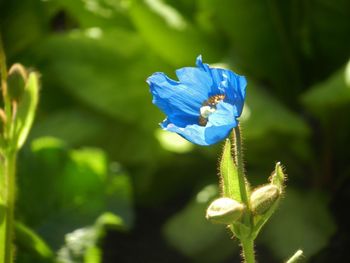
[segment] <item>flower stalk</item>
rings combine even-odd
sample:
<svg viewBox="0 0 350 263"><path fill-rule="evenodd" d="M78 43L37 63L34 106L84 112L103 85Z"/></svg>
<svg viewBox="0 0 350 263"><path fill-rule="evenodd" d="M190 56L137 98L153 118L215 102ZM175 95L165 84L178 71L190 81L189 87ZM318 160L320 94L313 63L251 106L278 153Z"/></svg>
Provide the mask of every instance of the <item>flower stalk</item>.
<svg viewBox="0 0 350 263"><path fill-rule="evenodd" d="M244 225L245 225L250 229L252 229L253 222L252 221L252 216L250 210L250 206L249 197L247 191L247 189L249 186L245 176L242 146L242 140L240 128L238 125L232 132L233 137L232 141L234 145L234 153L235 161L237 168L237 173L238 177L240 194L242 202L247 208L242 220ZM241 235L240 240L242 248L242 255L245 263L255 263L254 243L254 239L251 235L251 231L248 231L248 235Z"/></svg>
<svg viewBox="0 0 350 263"><path fill-rule="evenodd" d="M3 170L1 174L2 178L0 186L2 190L3 198L4 213L3 217L1 230L4 231L1 233L2 237L1 240L3 240L2 245L3 247L1 248L4 252L0 261L0 262L9 263L13 262L13 255L14 249L13 245L14 221L14 217L16 189L15 179L16 161L16 153L12 152L8 152L3 157Z"/></svg>
<svg viewBox="0 0 350 263"><path fill-rule="evenodd" d="M242 252L242 256L244 260L245 263L255 263L255 259L254 244L254 240L252 239L247 239L245 240L241 240Z"/></svg>
<svg viewBox="0 0 350 263"><path fill-rule="evenodd" d="M0 39L0 58L1 90L4 108L0 110L0 263L12 263L14 260L14 228L16 188L16 159L19 149L23 146L33 122L38 100L38 92L39 88L38 75L34 72L28 72L21 64L14 64L7 72L5 53Z"/></svg>

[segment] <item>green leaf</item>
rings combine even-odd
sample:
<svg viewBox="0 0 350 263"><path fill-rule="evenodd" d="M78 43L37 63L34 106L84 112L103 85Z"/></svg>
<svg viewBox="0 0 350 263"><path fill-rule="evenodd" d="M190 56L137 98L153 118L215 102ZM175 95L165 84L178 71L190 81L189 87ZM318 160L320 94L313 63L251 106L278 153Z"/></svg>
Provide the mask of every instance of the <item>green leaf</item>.
<svg viewBox="0 0 350 263"><path fill-rule="evenodd" d="M38 74L34 72L29 74L27 82L24 91L20 100L18 104L18 108L16 114L13 130L13 141L16 145L15 146L17 150L22 147L27 137L33 122L39 98L39 83Z"/></svg>
<svg viewBox="0 0 350 263"><path fill-rule="evenodd" d="M264 91L263 87L257 87L254 83L250 82L247 93L247 101L243 113L242 120L244 131L244 135L247 140L257 139L262 140L269 136L273 132L285 135L292 135L298 137L304 137L309 136L310 130L306 123L295 113L290 110L273 96L265 91Z"/></svg>
<svg viewBox="0 0 350 263"><path fill-rule="evenodd" d="M210 0L210 5L206 8L210 8L215 15L215 21L219 21L219 27L228 35L233 55L234 62L257 79L261 79L273 84L276 90L279 90L281 96L286 95L285 90L288 86L294 88L299 81L300 76L297 52L292 35L290 34L289 21L295 21L300 24L300 16L298 12L291 12L295 10L290 1L256 1L234 0L222 0L219 5L216 0Z"/></svg>
<svg viewBox="0 0 350 263"><path fill-rule="evenodd" d="M197 28L184 18L176 9L160 0L132 0L128 9L131 19L142 36L147 42L153 50L169 63L175 66L194 65L195 58L201 53L206 60L217 59L220 53L220 49L214 49L218 44L201 34L199 28Z"/></svg>
<svg viewBox="0 0 350 263"><path fill-rule="evenodd" d="M270 219L268 224L264 228L258 240L271 249L280 261L286 258L295 251L295 248L302 248L306 257L313 255L325 247L329 239L335 230L335 225L329 212L327 204L328 197L316 191L311 191L305 192L297 191L289 187L284 199L281 203L277 213Z"/></svg>
<svg viewBox="0 0 350 263"><path fill-rule="evenodd" d="M226 139L225 142L220 163L221 186L224 197L228 197L239 202L243 202L242 201L239 184L238 173L237 168L233 159L232 154L231 142L230 139Z"/></svg>
<svg viewBox="0 0 350 263"><path fill-rule="evenodd" d="M69 149L62 141L52 138L42 138L32 141L32 151L21 160L22 164L19 168L19 187L20 191L17 204L19 216L30 226L46 239L52 247L56 249L62 245L65 234L86 225L90 225L103 213L107 211L117 214L125 221L125 226L130 227L133 221L133 212L131 206L131 183L129 177L120 170L120 164L109 161L105 152L96 148L84 148L77 150ZM37 204L40 199L40 205Z"/></svg>
<svg viewBox="0 0 350 263"><path fill-rule="evenodd" d="M228 231L221 225L214 225L204 218L205 211L211 200L213 200L218 194L216 185L208 185L199 192L194 200L193 200L183 209L176 214L164 225L163 232L168 242L179 251L183 254L191 258L193 262L210 263L217 263L222 262L233 253L236 252L235 247L239 248L230 240Z"/></svg>
<svg viewBox="0 0 350 263"><path fill-rule="evenodd" d="M27 251L31 254L36 256L37 257L41 260L45 259L49 261L49 260L54 258L53 257L54 253L53 252L47 244L36 233L23 224L19 222L15 222L15 230L16 244L20 252L23 253L23 251Z"/></svg>
<svg viewBox="0 0 350 263"><path fill-rule="evenodd" d="M65 21L66 25L69 29L74 28L78 25L81 28L96 28L121 27L125 27L132 28L132 23L130 22L123 4L123 1L100 1L88 2L80 1L61 0L57 1L49 1L46 5L50 7L50 12L54 15L59 15L64 9L66 17Z"/></svg>
<svg viewBox="0 0 350 263"><path fill-rule="evenodd" d="M80 145L84 142L91 142L91 139L96 137L102 132L105 125L104 121L99 118L95 115L91 113L77 107L72 108L60 110L56 112L52 112L46 116L39 119L34 125L32 129L30 134L30 138L36 138L49 136L57 138L62 140L68 144L73 146Z"/></svg>
<svg viewBox="0 0 350 263"><path fill-rule="evenodd" d="M350 53L350 34L347 32L350 32L350 2L346 0L329 1L327 0L315 0L306 5L306 10L308 13L308 18L307 20L309 29L308 33L312 47L310 51L314 61L312 66L312 70L315 75L322 76L326 76L347 61Z"/></svg>
<svg viewBox="0 0 350 263"><path fill-rule="evenodd" d="M301 99L304 106L317 116L321 118L329 115L333 115L335 110L341 107L350 103L350 60L347 64L324 81L315 85L309 90L302 95Z"/></svg>
<svg viewBox="0 0 350 263"><path fill-rule="evenodd" d="M91 37L88 32L81 30L74 31L70 34L57 35L46 40L37 48L38 59L45 61L41 70L47 81L43 85L61 87L72 96L97 111L120 121L125 121L140 126L154 129L154 123L158 122L163 118L159 110L152 105L149 90L145 81L147 76L160 69L166 70L170 67L149 52L144 52L147 48L140 37L135 32L117 29L101 30L97 38ZM120 43L128 43L127 46Z"/></svg>
<svg viewBox="0 0 350 263"><path fill-rule="evenodd" d="M47 29L47 16L44 10L44 4L42 1L24 0L20 2L14 1L6 1L0 9L0 26L9 61L17 60L17 55L30 47L34 44L42 40L44 34Z"/></svg>

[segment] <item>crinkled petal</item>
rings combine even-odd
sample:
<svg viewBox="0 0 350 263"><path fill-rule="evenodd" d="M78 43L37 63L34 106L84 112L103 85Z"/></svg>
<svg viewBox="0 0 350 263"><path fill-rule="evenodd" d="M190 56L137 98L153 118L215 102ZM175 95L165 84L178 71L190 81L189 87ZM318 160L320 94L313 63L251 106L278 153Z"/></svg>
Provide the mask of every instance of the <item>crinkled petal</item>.
<svg viewBox="0 0 350 263"><path fill-rule="evenodd" d="M225 101L229 102L229 103L237 106L237 114L236 118L240 116L243 108L246 92L246 85L247 83L245 77L236 74L229 70L216 68L209 68L213 79L221 93L225 94Z"/></svg>
<svg viewBox="0 0 350 263"><path fill-rule="evenodd" d="M177 133L193 143L204 146L214 144L226 138L234 127L236 127L238 123L235 116L236 110L234 106L228 103L222 102L217 104L217 109L214 113L210 115L208 119L208 123L205 127L196 124L183 127L179 127L174 124L169 122L169 120L165 120L161 125L163 129Z"/></svg>
<svg viewBox="0 0 350 263"><path fill-rule="evenodd" d="M226 102L222 101L216 105L216 109L214 113L210 114L208 118L208 122L206 126L224 126L228 125L233 127L237 126L237 122L236 118L237 110L235 106Z"/></svg>
<svg viewBox="0 0 350 263"><path fill-rule="evenodd" d="M176 74L178 78L180 83L185 85L201 94L206 98L207 98L211 91L212 82L213 82L211 77L208 73L197 68L191 67L186 67L176 70Z"/></svg>
<svg viewBox="0 0 350 263"><path fill-rule="evenodd" d="M177 133L189 141L196 144L205 146L210 144L206 142L205 135L205 127L195 124L189 125L185 127L179 127L173 124L173 123L169 123L167 124L169 125L165 126L162 125L165 130ZM164 121L163 124L165 124Z"/></svg>
<svg viewBox="0 0 350 263"><path fill-rule="evenodd" d="M237 117L241 115L245 98L246 80L243 76L238 75L229 70L224 69L210 68L209 65L202 62L202 57L198 56L196 62L197 68L187 67L179 69L176 72L179 81L172 80L163 73L156 73L147 79L149 85L153 96L153 103L157 105L168 117L160 124L162 128L169 131L175 132L192 142L199 145L209 145L217 143L227 137L234 127L238 125ZM200 109L203 105L211 96L219 95L224 94L225 98L216 105L216 109L213 113L209 115L206 126L199 125L199 119Z"/></svg>
<svg viewBox="0 0 350 263"><path fill-rule="evenodd" d="M201 126L195 124L186 126L187 127L181 128L171 123L163 127L165 130L177 133L189 141L195 144L205 146L211 145L217 143L226 138L227 138L232 129L232 125L216 126L207 127Z"/></svg>
<svg viewBox="0 0 350 263"><path fill-rule="evenodd" d="M150 89L153 96L153 103L157 105L167 116L170 121L180 127L183 127L189 124L197 123L199 116L199 110L203 102L207 99L204 93L203 94L198 91L198 89L194 89L192 85L187 85L173 80L169 78L163 73L155 73L147 79L147 83L150 85Z"/></svg>
<svg viewBox="0 0 350 263"><path fill-rule="evenodd" d="M237 106L237 113L236 117L239 117L241 114L243 109L246 93L246 88L247 82L245 77L234 73L234 72L227 70L226 69L224 74L228 76L227 80L227 85L223 85L224 91L225 95L226 93L227 101L232 104Z"/></svg>
<svg viewBox="0 0 350 263"><path fill-rule="evenodd" d="M239 76L241 75L236 74L230 70L217 68L211 68L209 65L202 62L202 57L201 55L197 57L196 62L197 67L203 71L209 74L212 80L211 95L225 94L226 98L225 100L232 104L237 106L237 118L241 115L243 108L246 92L246 88L247 82L244 76Z"/></svg>

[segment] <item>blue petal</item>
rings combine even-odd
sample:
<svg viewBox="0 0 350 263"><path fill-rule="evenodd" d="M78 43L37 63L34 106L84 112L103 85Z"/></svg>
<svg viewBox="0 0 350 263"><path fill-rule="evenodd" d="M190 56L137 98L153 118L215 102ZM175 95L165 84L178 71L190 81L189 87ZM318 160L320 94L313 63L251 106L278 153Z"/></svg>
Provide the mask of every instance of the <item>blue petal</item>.
<svg viewBox="0 0 350 263"><path fill-rule="evenodd" d="M246 85L247 83L245 77L237 74L229 70L216 68L210 68L210 71L215 84L216 83L222 93L225 94L225 101L226 101L233 105L236 105L237 109L237 113L236 117L239 117L241 115L244 103L246 92Z"/></svg>
<svg viewBox="0 0 350 263"><path fill-rule="evenodd" d="M209 65L202 62L202 57L203 56L199 55L196 60L196 64L198 68L205 72L209 74L212 80L211 95L226 94L226 101L232 104L237 106L237 114L236 118L240 116L243 108L246 92L246 88L247 82L244 76L241 76L229 70L217 68L211 68Z"/></svg>
<svg viewBox="0 0 350 263"><path fill-rule="evenodd" d="M210 115L209 114L208 121L208 122L206 126L224 126L228 125L233 127L237 126L237 122L236 118L237 112L236 106L222 101L216 105L216 111Z"/></svg>
<svg viewBox="0 0 350 263"><path fill-rule="evenodd" d="M162 128L166 130L177 133L189 141L195 144L205 146L211 145L219 142L228 137L232 129L232 125L216 126L206 127L200 126L195 124L186 126L187 127L181 128L171 123L166 126Z"/></svg>
<svg viewBox="0 0 350 263"><path fill-rule="evenodd" d="M211 77L208 73L197 68L191 67L185 67L177 70L176 69L176 74L181 84L182 84L186 85L200 93L207 99L209 95L211 92L211 87L213 83L213 81Z"/></svg>
<svg viewBox="0 0 350 263"><path fill-rule="evenodd" d="M237 126L238 123L235 117L236 112L236 108L232 105L224 102L217 103L217 109L214 113L209 116L208 123L205 127L195 124L184 127L179 127L174 124L169 122L169 120L165 120L161 125L163 129L177 133L186 139L196 144L205 146L214 144L228 137L229 134L233 128Z"/></svg>
<svg viewBox="0 0 350 263"><path fill-rule="evenodd" d="M240 75L236 74L229 70L223 70L225 71L224 75L228 76L227 81L227 85L223 85L227 99L228 102L234 105L236 105L237 109L237 113L236 117L239 117L241 114L243 109L246 93L246 88L247 82L245 77Z"/></svg>
<svg viewBox="0 0 350 263"><path fill-rule="evenodd" d="M204 145L202 146L210 145L206 142L205 137L205 127L197 125L198 124L189 125L185 127L178 127L175 125L171 123L170 123L162 128L168 131L174 132L180 135L189 141L198 145Z"/></svg>
<svg viewBox="0 0 350 263"><path fill-rule="evenodd" d="M199 55L196 59L196 66L200 69L204 71L209 72L209 67L210 69L209 65L202 62L202 55Z"/></svg>
<svg viewBox="0 0 350 263"><path fill-rule="evenodd" d="M150 85L151 92L153 95L153 103L157 105L168 117L171 122L180 127L183 127L189 124L197 123L199 116L199 110L202 104L207 98L204 93L201 93L197 87L193 87L194 85L180 83L169 78L163 73L155 73L147 79L147 83Z"/></svg>

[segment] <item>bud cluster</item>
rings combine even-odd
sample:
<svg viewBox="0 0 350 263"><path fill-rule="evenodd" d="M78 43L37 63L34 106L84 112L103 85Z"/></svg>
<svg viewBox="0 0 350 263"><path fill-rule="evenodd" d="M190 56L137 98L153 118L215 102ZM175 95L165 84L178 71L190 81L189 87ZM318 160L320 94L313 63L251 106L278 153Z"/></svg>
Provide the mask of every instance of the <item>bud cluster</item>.
<svg viewBox="0 0 350 263"><path fill-rule="evenodd" d="M276 209L280 200L284 189L285 175L280 163L277 163L274 171L272 175L269 179L269 183L258 187L252 191L248 191L248 205L246 205L241 201L235 200L234 198L225 196L225 193L230 193L231 191L227 189L223 189L223 197L214 200L209 206L206 213L206 218L213 223L224 224L229 226L238 238L242 232L242 226L246 229L250 227L249 235L256 236L262 227ZM247 226L243 220L245 216L252 219L250 221L252 225ZM246 188L249 189L248 183L246 181ZM226 181L224 177L222 181ZM224 184L222 188L226 188Z"/></svg>

